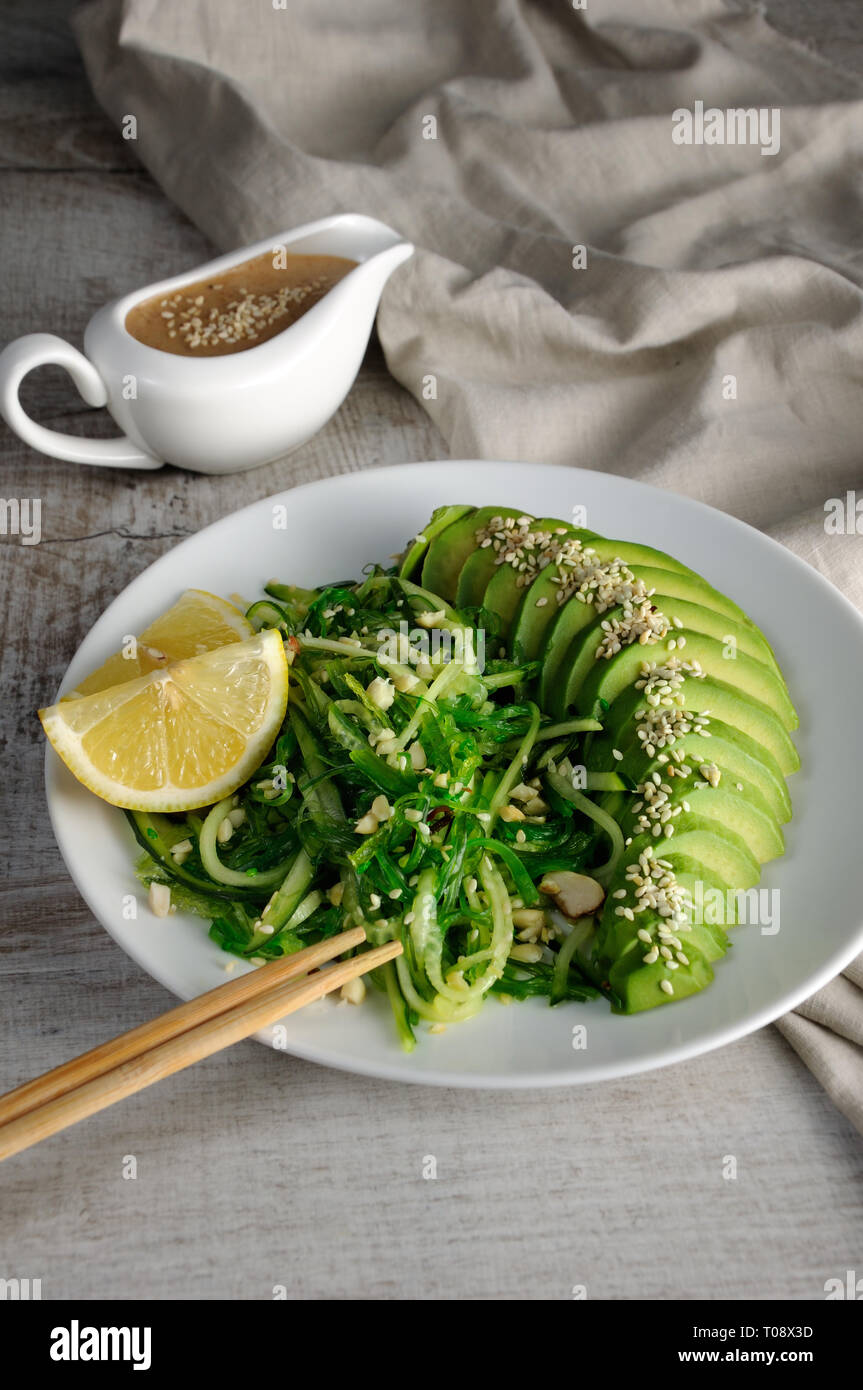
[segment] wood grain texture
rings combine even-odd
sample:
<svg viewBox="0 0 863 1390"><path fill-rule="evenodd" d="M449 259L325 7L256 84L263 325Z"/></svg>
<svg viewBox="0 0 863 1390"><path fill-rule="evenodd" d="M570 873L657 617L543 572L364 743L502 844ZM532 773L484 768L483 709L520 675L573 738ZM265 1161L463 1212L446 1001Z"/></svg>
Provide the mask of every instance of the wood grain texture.
<svg viewBox="0 0 863 1390"><path fill-rule="evenodd" d="M265 976L259 969L243 972L235 978L191 999L41 1075L0 1097L0 1131L11 1122L103 1075L121 1064L140 1057L146 1051L189 1032L193 1028L260 994L263 990L292 981L366 942L363 927L353 927L267 964Z"/></svg>
<svg viewBox="0 0 863 1390"><path fill-rule="evenodd" d="M662 1072L603 1086L529 1094L477 1094L397 1085L344 1075L243 1043L4 1164L0 1172L0 1276L42 1278L43 1296L271 1299L278 1284L293 1298L567 1299L584 1283L590 1298L821 1298L825 1279L859 1267L863 1212L860 1141L776 1032L768 1029L718 1053ZM294 483L399 461L443 456L443 443L420 408L391 380L374 346L347 402L321 434L289 458L240 477L206 478L179 473L127 474L75 467L35 456L2 428L2 494L43 499L43 542L30 548L0 536L3 775L0 780L0 1088L5 1090L170 1007L171 996L123 955L92 918L74 889L53 842L44 802L36 706L51 698L71 653L112 596L175 541L248 502ZM41 327L79 341L88 317L105 298L208 255L208 244L162 197L91 101L66 23L70 2L13 0L0 17L0 172L1 340ZM779 0L767 10L778 26L863 71L863 16L855 0ZM56 428L109 434L109 422L84 407L62 373L45 370L26 384L27 408ZM737 1157L737 1180L721 1176L727 1155ZM127 1155L137 1158L137 1179L122 1178ZM436 1179L421 1176L428 1156L436 1159Z"/></svg>
<svg viewBox="0 0 863 1390"><path fill-rule="evenodd" d="M88 1073L93 1051L22 1088L37 1091L41 1085L55 1092L9 1118L0 1125L0 1162L20 1153L74 1125L275 1024L291 1014L312 1005L402 955L402 942L390 941L297 980L286 989L283 983L266 984L275 963L265 966L254 983L257 992L199 1020L195 1025L172 1033L170 1011L114 1040L96 1052L111 1053L94 1072ZM206 1013L203 1000L192 1000L188 1013ZM59 1071L66 1078L66 1085L51 1086ZM19 1090L5 1099L12 1113ZM248 978L233 983L242 990L250 983ZM345 932L342 947L347 951L351 932Z"/></svg>

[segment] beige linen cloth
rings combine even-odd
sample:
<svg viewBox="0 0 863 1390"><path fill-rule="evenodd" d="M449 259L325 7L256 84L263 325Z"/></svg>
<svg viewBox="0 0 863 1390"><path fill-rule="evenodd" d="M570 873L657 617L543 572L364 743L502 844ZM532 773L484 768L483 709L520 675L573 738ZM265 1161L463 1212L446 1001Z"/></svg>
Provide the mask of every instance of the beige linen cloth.
<svg viewBox="0 0 863 1390"><path fill-rule="evenodd" d="M91 0L77 14L76 28L94 90L116 123L136 117L138 153L169 196L221 247L232 248L334 211L363 211L390 223L417 244L417 254L389 281L377 325L390 370L434 417L455 455L540 460L627 475L698 497L767 530L825 573L863 608L863 538L824 535L824 502L863 484L863 83L775 33L758 13L708 0L299 0ZM844 1112L863 1132L863 958L778 1026ZM778 152L754 144L674 143L672 111L707 107L780 109Z"/></svg>

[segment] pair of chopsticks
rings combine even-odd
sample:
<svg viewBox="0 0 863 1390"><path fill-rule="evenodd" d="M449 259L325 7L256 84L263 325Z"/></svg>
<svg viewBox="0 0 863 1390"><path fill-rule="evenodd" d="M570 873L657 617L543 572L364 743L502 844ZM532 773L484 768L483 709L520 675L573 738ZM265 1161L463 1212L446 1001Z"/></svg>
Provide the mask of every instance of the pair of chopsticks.
<svg viewBox="0 0 863 1390"><path fill-rule="evenodd" d="M0 1161L21 1151L136 1092L251 1035L401 954L401 942L390 942L323 970L317 968L366 940L363 927L356 927L243 975L97 1047L0 1097Z"/></svg>

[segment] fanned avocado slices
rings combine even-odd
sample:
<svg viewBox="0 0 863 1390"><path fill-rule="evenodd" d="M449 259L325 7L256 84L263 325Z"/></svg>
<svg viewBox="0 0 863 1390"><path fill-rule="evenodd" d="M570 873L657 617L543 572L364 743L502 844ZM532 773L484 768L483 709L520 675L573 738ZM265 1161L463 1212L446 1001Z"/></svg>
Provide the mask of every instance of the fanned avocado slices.
<svg viewBox="0 0 863 1390"><path fill-rule="evenodd" d="M637 679L645 657L645 649L636 642L608 652L602 649L603 631L597 627L572 654L567 668L561 674L564 696L558 691L549 712L561 714L570 707L581 713L592 712L597 699L610 703ZM737 653L732 670L721 643L704 634L686 628L677 640L681 658L680 637L686 642L686 659L716 681L726 682L732 675L735 688L745 697L758 701L774 712L786 730L797 728L797 717L783 682L765 665L741 652ZM669 656L669 643L660 642L658 651Z"/></svg>
<svg viewBox="0 0 863 1390"><path fill-rule="evenodd" d="M722 597L695 576L643 568L638 575L648 588L651 603L672 622L668 640L675 641L680 630L687 628L713 637L721 643L726 660L735 659L738 651L766 664L781 684L782 679L771 650L759 631L739 616L728 612L717 600ZM527 605L533 605L533 615L527 618L521 610L514 642L515 654L532 660L542 652L544 692L553 700L558 683L566 680L569 665L581 647L601 624L621 619L621 609L597 611L593 605L577 601L560 604L545 617L545 603L537 611L534 589L542 598L541 585L549 597L554 597L554 582L544 574L539 576L526 600ZM597 648L604 631L598 631L594 644ZM560 692L560 700L565 703L565 692Z"/></svg>
<svg viewBox="0 0 863 1390"><path fill-rule="evenodd" d="M649 787L657 788L652 772L636 789L634 795L616 792L606 794L599 800L603 809L614 815L626 835L652 830L653 824L670 824L674 829L688 812L721 823L732 822L756 860L762 864L782 855L785 847L782 829L768 804L754 785L732 780L727 770L713 762L710 774L716 778L715 785L696 773L696 779L671 777L657 785L664 793L660 808L653 815L653 805L646 793ZM666 812L670 813L667 823L659 820ZM668 775L668 764L663 770Z"/></svg>
<svg viewBox="0 0 863 1390"><path fill-rule="evenodd" d="M586 767L601 771L614 764L621 776L636 785L659 773L666 781L669 767L673 778L679 769L688 785L695 769L695 777L703 776L701 769L706 764L715 763L735 786L741 780L752 785L779 823L784 825L791 817L791 803L785 782L774 760L753 740L739 730L711 716L709 720L710 740L686 718L677 725L678 731L690 725L688 732L677 731L672 745L649 743L650 735L657 739L661 736L643 719L620 730L621 737L615 741L609 736L597 737L586 752ZM645 735L639 738L638 729Z"/></svg>
<svg viewBox="0 0 863 1390"><path fill-rule="evenodd" d="M490 542L482 545L467 561L460 575L456 595L456 606L460 608L481 606L498 615L506 632L525 591L519 585L518 559L514 557L514 563L499 563L499 555ZM531 519L531 530L538 534L550 533L561 524L553 519Z"/></svg>
<svg viewBox="0 0 863 1390"><path fill-rule="evenodd" d="M421 574L421 582L423 587L451 602L455 601L459 578L464 567L474 553L480 548L477 535L487 523L501 513L499 508L484 507L464 515L433 536L424 556Z"/></svg>
<svg viewBox="0 0 863 1390"><path fill-rule="evenodd" d="M411 580L418 579L422 563L430 542L457 520L476 511L470 505L452 505L437 508L425 529L417 535L408 546L404 554L399 571L401 578Z"/></svg>
<svg viewBox="0 0 863 1390"><path fill-rule="evenodd" d="M400 572L462 611L491 615L497 641L515 661L538 662L540 672L527 692L557 729L575 718L597 720L602 730L584 734L566 767L579 758L587 777L598 812L614 818L625 846L605 872L606 897L583 961L606 980L622 1012L635 1012L686 997L709 985L738 917L735 897L757 885L762 864L784 853L783 826L792 814L785 778L800 766L790 732L798 727L797 714L769 641L742 608L675 557L641 543L609 539L559 520L498 508L441 507L408 549Z"/></svg>

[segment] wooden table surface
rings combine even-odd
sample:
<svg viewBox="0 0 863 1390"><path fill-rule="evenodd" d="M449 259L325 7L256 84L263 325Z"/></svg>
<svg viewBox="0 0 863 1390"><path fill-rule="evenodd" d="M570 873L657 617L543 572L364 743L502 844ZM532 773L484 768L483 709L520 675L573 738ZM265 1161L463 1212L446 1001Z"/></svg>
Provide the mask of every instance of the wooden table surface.
<svg viewBox="0 0 863 1390"><path fill-rule="evenodd" d="M532 1094L447 1091L379 1082L316 1067L250 1043L235 1047L10 1161L0 1171L0 1278L41 1278L43 1297L270 1299L278 1285L292 1298L569 1298L583 1285L589 1298L822 1298L826 1279L861 1267L861 1141L775 1030L769 1028L712 1055L630 1081ZM124 956L83 905L55 848L42 791L43 746L34 710L51 699L72 652L114 594L179 539L252 500L307 479L447 453L443 442L418 405L392 381L374 347L346 404L320 435L287 460L238 477L206 478L167 468L150 475L87 469L38 457L2 427L3 494L42 499L42 542L31 546L1 535L2 683L0 1069L2 1091L171 1006L170 995ZM90 314L109 297L205 258L212 248L160 193L90 96L67 22L68 0L7 0L0 22L1 341L34 330L52 330L78 343ZM777 25L863 71L863 17L857 0L785 0L768 7ZM39 419L65 431L111 434L110 422L87 410L59 369L41 369L26 382L24 401ZM436 1157L437 1178L422 1177L428 1155Z"/></svg>

